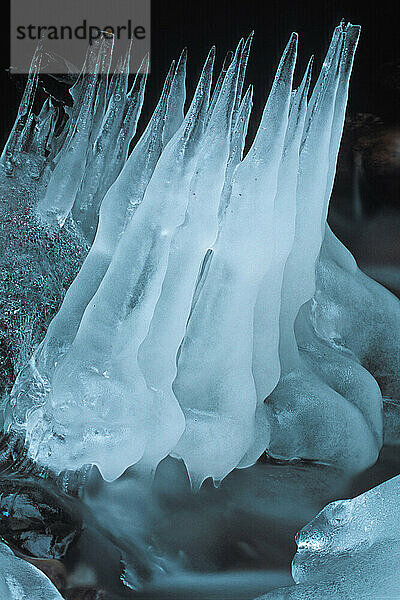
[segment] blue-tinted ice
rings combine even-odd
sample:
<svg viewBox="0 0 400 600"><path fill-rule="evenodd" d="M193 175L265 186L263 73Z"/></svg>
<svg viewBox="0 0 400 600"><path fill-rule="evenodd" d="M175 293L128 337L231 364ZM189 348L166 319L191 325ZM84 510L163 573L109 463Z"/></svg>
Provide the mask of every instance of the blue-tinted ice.
<svg viewBox="0 0 400 600"><path fill-rule="evenodd" d="M272 591L257 600L306 600L310 599L341 600L345 598L359 600L393 599L400 597L400 526L398 517L399 509L400 475L353 499L336 501L327 506L306 526L297 535L297 551L292 564L292 576L297 585Z"/></svg>
<svg viewBox="0 0 400 600"><path fill-rule="evenodd" d="M48 99L37 117L31 110L40 68L41 49L36 52L17 120L2 155L2 186L8 189L21 177L36 184L30 216L36 230L63 237L71 245L72 233L89 251L72 284L57 297L64 300L5 401L5 429L25 438L30 458L57 472L94 462L107 480L114 480L131 466L149 476L169 453L183 460L195 488L209 476L217 483L235 468L253 465L264 452L283 461L305 459L334 465L357 472L374 463L383 442L385 409L388 441L398 442L397 410L400 399L400 301L359 271L353 258L327 226L326 220L346 109L349 82L360 27L342 23L336 29L321 71L308 100L312 60L293 89L298 35L292 34L284 51L254 141L245 155L244 150L252 103L252 87L243 86L252 37L240 41L230 61L228 56L216 84L212 86L215 49L210 50L189 107L185 113L186 50L171 66L158 103L146 129L129 154L144 99L147 59L128 92L129 51L109 78L96 75L111 63L112 43L104 39L92 47L85 60L90 74L82 74L70 91L73 100L64 129L56 132L57 111Z"/></svg>

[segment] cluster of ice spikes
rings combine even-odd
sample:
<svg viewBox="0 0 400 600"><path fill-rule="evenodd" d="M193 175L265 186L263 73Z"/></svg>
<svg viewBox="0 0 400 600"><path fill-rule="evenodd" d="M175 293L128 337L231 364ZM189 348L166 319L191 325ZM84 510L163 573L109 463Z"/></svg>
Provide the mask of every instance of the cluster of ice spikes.
<svg viewBox="0 0 400 600"><path fill-rule="evenodd" d="M245 142L252 103L252 88L243 89L252 36L240 42L229 64L227 60L213 88L214 47L206 59L194 96L185 115L186 52L170 70L153 116L128 157L128 150L142 107L146 74L138 74L128 93L128 54L110 78L97 75L111 60L112 46L105 40L88 53L86 68L70 91L73 100L65 127L55 136L55 118L50 100L35 117L31 109L40 66L40 53L36 55L17 119L3 154L3 166L10 177L19 167L28 176L43 178L44 186L31 215L51 232L73 222L91 247L45 336L15 383L6 408L5 428L25 438L30 457L58 472L94 462L107 480L113 480L131 466L150 474L169 453L183 460L195 488L208 476L218 483L234 468L252 465L264 451L282 460L305 459L326 462L359 471L375 461L383 440L383 392L386 398L392 438L400 399L398 374L400 309L397 299L357 270L354 260L325 224L346 109L349 81L360 27L342 23L336 29L310 99L311 60L297 89L292 89L298 38L293 33L283 53L254 141L244 157Z"/></svg>

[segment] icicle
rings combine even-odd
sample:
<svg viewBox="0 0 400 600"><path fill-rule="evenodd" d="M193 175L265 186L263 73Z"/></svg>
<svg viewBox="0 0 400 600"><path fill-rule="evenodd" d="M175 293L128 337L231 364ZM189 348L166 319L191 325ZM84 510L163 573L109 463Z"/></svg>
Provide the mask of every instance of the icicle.
<svg viewBox="0 0 400 600"><path fill-rule="evenodd" d="M184 47L177 64L168 99L168 109L162 139L164 148L176 132L182 123L184 118L184 108L186 96L186 73L187 49Z"/></svg>
<svg viewBox="0 0 400 600"><path fill-rule="evenodd" d="M216 237L218 225L217 212L228 157L231 120L237 89L238 69L242 46L241 41L226 75L200 148L193 178L188 191L188 204L184 222L177 230L172 240L168 261L168 266L158 301L153 315L149 332L139 351L139 364L150 387L170 393L172 384L176 375L176 354L184 335L198 273L205 253ZM211 174L209 168L211 163L213 167Z"/></svg>
<svg viewBox="0 0 400 600"><path fill-rule="evenodd" d="M280 366L278 353L279 343L279 322L283 274L286 261L292 247L295 233L297 176L299 163L299 149L307 108L307 96L311 80L312 58L309 63L300 86L293 94L291 104L282 160L279 169L278 186L274 202L274 259L264 278L258 293L254 315L253 372L258 402L256 413L256 429L254 439L250 448L240 464L242 468L254 464L268 446L269 436L268 416L263 403L278 383L280 372Z"/></svg>
<svg viewBox="0 0 400 600"><path fill-rule="evenodd" d="M232 182L235 169L242 159L250 116L252 107L253 91L253 87L249 86L240 106L236 119L234 130L231 138L230 149L230 154L227 163L224 186L221 196L219 211L219 217L220 223L223 219L230 199L232 188Z"/></svg>
<svg viewBox="0 0 400 600"><path fill-rule="evenodd" d="M121 131L125 132L124 119L129 105L130 108L129 118L134 121L133 125L135 128L140 114L143 97L139 90L138 102L133 105L131 99L127 97L129 57L126 57L114 74L111 85L113 91L109 99L106 113L101 124L100 129L91 154L88 158L85 173L85 177L75 199L74 205L72 209L72 216L89 242L92 242L97 228L99 207L106 193L117 177L125 162L130 140L124 138L126 152L117 144L121 142ZM139 76L142 88L147 80ZM131 122L129 129L133 127ZM132 119L133 115L137 119Z"/></svg>
<svg viewBox="0 0 400 600"><path fill-rule="evenodd" d="M89 461L97 464L107 479L112 479L120 475L124 469L140 460L154 469L180 437L184 427L183 416L174 396L160 397L153 391L148 389L137 362L137 351L147 332L165 273L171 239L174 231L183 221L188 198L188 189L195 165L196 152L203 133L203 124L208 103L215 50L213 48L207 60L190 108L182 125L163 153L135 216L129 223L117 247L107 272L96 293L88 304L71 348L54 373L52 390L46 406L58 428L66 434L69 443L63 445L59 438L51 437L43 443L43 420L38 411L28 417L28 435L31 451L40 459L57 463L60 451L68 467L76 468ZM160 417L161 412L169 425L154 439L151 446L146 445L152 421ZM88 404L85 400L90 388L91 392L95 391ZM88 276L97 277L97 272L89 272ZM83 423L86 433L83 437L81 428ZM68 311L64 318L68 327Z"/></svg>
<svg viewBox="0 0 400 600"><path fill-rule="evenodd" d="M104 60L104 54L108 55L109 49L106 41L102 41L95 59L84 93L80 110L76 118L70 138L65 141L65 145L48 184L45 195L38 203L36 210L38 214L45 222L63 225L74 203L77 192L84 176L90 141L92 133L92 129L96 124L98 118L97 109L102 110L102 102L98 103L98 75Z"/></svg>
<svg viewBox="0 0 400 600"><path fill-rule="evenodd" d="M232 123L231 135L233 135L235 128L236 120L238 116L238 113L242 99L242 95L248 60L250 54L251 46L254 35L254 31L252 31L248 37L243 47L241 59L240 71L238 80L237 93L236 100L233 112Z"/></svg>
<svg viewBox="0 0 400 600"><path fill-rule="evenodd" d="M212 94L210 104L208 111L206 121L207 125L210 118L219 95L222 85L225 76L233 57L233 51L228 51L226 55L219 75Z"/></svg>
<svg viewBox="0 0 400 600"><path fill-rule="evenodd" d="M185 431L173 453L184 460L194 487L198 487L207 476L219 481L237 466L251 444L254 431L254 418L256 406L256 393L252 374L253 316L258 286L272 257L270 247L273 235L272 226L273 206L288 117L293 72L296 56L297 36L293 33L284 53L253 145L246 157L238 166L234 175L231 198L224 223L210 261L207 275L192 311L179 357L178 372L173 388L187 420Z"/></svg>
<svg viewBox="0 0 400 600"><path fill-rule="evenodd" d="M293 245L295 232L297 176L299 169L299 150L307 109L307 96L310 84L312 60L310 61L301 84L294 96L291 104L288 127L286 134L283 158L279 169L278 188L274 203L274 258L259 291L255 310L254 329L253 372L259 402L263 402L272 391L278 382L280 374L280 368L278 352L279 338L279 318L280 312L283 275L286 262Z"/></svg>
<svg viewBox="0 0 400 600"><path fill-rule="evenodd" d="M326 216L335 176L337 160L344 124L348 95L350 77L361 28L358 26L348 24L344 28L342 35L343 37L343 50L339 68L339 80L337 90L335 106L332 124L332 130L329 151L329 169L325 194L325 206L322 217L322 236L325 232Z"/></svg>
<svg viewBox="0 0 400 600"><path fill-rule="evenodd" d="M37 88L42 57L42 47L38 46L31 61L27 83L19 107L16 119L13 128L5 145L1 156L1 160L4 165L7 175L12 175L14 171L14 165L19 156L24 138L24 130L27 122L31 115L32 108Z"/></svg>
<svg viewBox="0 0 400 600"><path fill-rule="evenodd" d="M343 42L339 26L336 30L319 78L315 87L309 103L301 148L296 203L296 222L293 246L285 266L282 290L279 354L283 373L287 373L298 366L298 353L294 330L294 323L301 305L311 298L315 289L315 265L322 242L321 221L325 212L325 193L329 168L329 148L336 95L339 79L339 66L342 53ZM318 170L315 169L315 159L318 155Z"/></svg>

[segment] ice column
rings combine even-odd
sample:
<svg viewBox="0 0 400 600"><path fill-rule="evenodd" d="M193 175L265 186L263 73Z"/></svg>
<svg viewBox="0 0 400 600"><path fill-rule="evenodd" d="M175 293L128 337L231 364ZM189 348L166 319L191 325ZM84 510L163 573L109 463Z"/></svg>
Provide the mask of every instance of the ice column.
<svg viewBox="0 0 400 600"><path fill-rule="evenodd" d="M288 117L293 72L296 58L297 36L293 34L281 60L256 138L251 149L234 173L231 198L220 234L212 254L205 279L194 304L179 357L177 377L173 388L185 415L186 429L173 453L184 460L194 486L198 487L207 476L219 481L237 465L251 443L254 430L254 416L256 405L256 393L252 373L253 320L257 290L273 256L271 250L273 232L272 225L273 206Z"/></svg>

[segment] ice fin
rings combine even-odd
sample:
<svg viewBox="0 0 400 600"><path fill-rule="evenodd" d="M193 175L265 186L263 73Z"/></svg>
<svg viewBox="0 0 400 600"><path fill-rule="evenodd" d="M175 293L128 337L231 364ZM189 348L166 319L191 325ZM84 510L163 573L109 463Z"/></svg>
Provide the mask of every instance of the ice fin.
<svg viewBox="0 0 400 600"><path fill-rule="evenodd" d="M322 242L321 221L326 218L325 196L329 166L329 150L336 95L339 78L339 67L343 44L342 34L337 28L323 66L323 76L319 77L309 103L300 151L299 173L296 202L297 206L295 233L292 249L285 266L282 294L280 341L280 358L283 373L286 373L298 365L298 354L294 331L294 323L301 305L311 298L315 290L315 265ZM319 168L316 174L314 157L319 156ZM302 286L298 285L298 280L302 280Z"/></svg>
<svg viewBox="0 0 400 600"><path fill-rule="evenodd" d="M241 43L239 43L235 56L228 70L219 96L198 152L195 171L188 191L188 204L184 222L177 230L172 240L167 269L158 301L153 315L149 332L139 351L139 363L146 378L148 385L155 389L161 389L165 393L172 393L171 387L176 375L176 354L184 335L187 320L189 315L199 269L205 253L216 237L218 224L217 212L229 150L229 137L233 107L236 95L239 59L241 54ZM212 175L208 169L209 163L214 165Z"/></svg>

